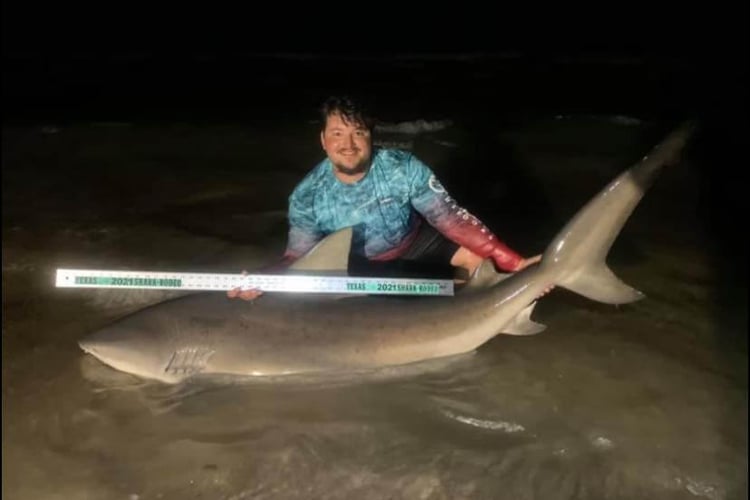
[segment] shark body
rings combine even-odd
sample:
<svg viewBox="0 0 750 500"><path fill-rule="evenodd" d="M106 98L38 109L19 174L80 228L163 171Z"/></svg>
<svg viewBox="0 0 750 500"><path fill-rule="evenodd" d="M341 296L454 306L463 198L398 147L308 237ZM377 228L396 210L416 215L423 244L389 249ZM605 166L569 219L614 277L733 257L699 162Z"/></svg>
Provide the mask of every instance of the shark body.
<svg viewBox="0 0 750 500"><path fill-rule="evenodd" d="M500 333L524 335L540 333L545 327L530 320L537 298L551 285L563 287L596 301L611 304L630 303L643 297L641 293L620 281L605 263L611 245L663 165L674 162L691 136L695 125L687 122L672 132L644 158L620 174L578 211L546 248L540 262L512 275L499 275L488 260L479 268L465 289L453 297L394 297L372 296L340 297L266 293L251 304L213 292L195 294L156 304L131 314L80 340L80 348L117 370L168 383L176 383L198 374L225 374L247 376L267 376L338 371L354 371L419 362L473 351ZM346 270L352 229L345 229L329 236L293 265L289 273Z"/></svg>

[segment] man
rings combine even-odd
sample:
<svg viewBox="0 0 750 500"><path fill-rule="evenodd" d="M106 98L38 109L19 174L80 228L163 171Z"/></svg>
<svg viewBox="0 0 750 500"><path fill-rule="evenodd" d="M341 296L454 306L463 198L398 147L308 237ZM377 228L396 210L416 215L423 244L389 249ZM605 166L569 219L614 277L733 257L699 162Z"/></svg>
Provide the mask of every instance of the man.
<svg viewBox="0 0 750 500"><path fill-rule="evenodd" d="M309 250L325 236L345 227L353 227L351 272L353 266L356 274L414 274L434 264L464 269L470 276L485 258L491 258L499 270L516 272L540 260L541 255L525 259L502 242L479 220L460 206L445 190L429 167L409 152L390 149L372 149L373 121L357 102L347 97L331 97L321 107L323 126L320 136L321 144L327 156L297 186L289 198L289 237L286 250L276 269L286 267ZM228 296L251 300L260 295L261 291L236 289L228 292Z"/></svg>

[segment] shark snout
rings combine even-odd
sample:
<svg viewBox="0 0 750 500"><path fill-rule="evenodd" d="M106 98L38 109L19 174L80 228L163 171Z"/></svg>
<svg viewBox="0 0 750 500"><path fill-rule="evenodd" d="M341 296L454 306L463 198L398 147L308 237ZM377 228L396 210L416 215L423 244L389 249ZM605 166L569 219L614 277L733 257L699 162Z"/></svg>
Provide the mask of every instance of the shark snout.
<svg viewBox="0 0 750 500"><path fill-rule="evenodd" d="M85 340L80 340L78 343L79 347L85 352L91 354L96 354L95 349L94 342L89 341L91 340L83 339Z"/></svg>
<svg viewBox="0 0 750 500"><path fill-rule="evenodd" d="M107 361L116 356L117 353L115 349L108 349L106 343L99 342L95 339L88 338L79 341L78 344L81 349L86 353L91 355L102 361Z"/></svg>
<svg viewBox="0 0 750 500"><path fill-rule="evenodd" d="M111 335L111 332L100 332L78 341L79 347L87 354L91 355L101 362L113 368L138 375L154 378L162 373L166 362L160 350L136 335L137 332L131 332L131 337L119 335Z"/></svg>
<svg viewBox="0 0 750 500"><path fill-rule="evenodd" d="M124 357L137 354L141 345L143 339L139 336L137 331L116 325L102 329L79 340L78 345L84 352L92 355L105 363L109 363L119 361Z"/></svg>

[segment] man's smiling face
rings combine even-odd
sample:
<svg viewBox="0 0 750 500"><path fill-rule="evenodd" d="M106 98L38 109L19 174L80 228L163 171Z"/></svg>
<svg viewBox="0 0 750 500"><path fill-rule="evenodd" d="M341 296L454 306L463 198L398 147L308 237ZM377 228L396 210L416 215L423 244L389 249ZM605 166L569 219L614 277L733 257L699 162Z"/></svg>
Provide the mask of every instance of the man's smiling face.
<svg viewBox="0 0 750 500"><path fill-rule="evenodd" d="M372 141L371 134L364 124L351 122L338 113L328 115L325 128L321 133L321 145L339 174L346 176L358 176L367 171L371 159L372 147Z"/></svg>

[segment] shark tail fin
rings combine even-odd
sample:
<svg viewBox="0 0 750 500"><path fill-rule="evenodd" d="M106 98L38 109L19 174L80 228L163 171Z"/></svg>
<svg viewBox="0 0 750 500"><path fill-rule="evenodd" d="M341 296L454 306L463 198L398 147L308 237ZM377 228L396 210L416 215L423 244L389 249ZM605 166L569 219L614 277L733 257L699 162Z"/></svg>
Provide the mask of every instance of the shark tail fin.
<svg viewBox="0 0 750 500"><path fill-rule="evenodd" d="M594 300L612 304L628 303L643 298L642 294L619 280L605 263L606 257L623 226L664 165L676 163L697 125L693 122L685 122L671 133L646 156L618 176L585 205L578 212L558 234L545 251L540 266L558 268L556 284Z"/></svg>

